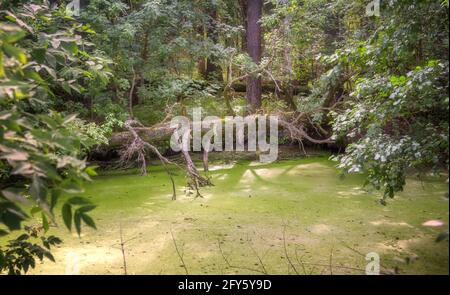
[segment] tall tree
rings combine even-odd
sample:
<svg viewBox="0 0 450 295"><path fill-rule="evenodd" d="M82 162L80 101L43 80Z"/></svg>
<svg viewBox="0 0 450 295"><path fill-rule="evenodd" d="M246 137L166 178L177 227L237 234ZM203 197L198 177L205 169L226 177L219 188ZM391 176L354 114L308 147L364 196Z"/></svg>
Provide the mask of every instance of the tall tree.
<svg viewBox="0 0 450 295"><path fill-rule="evenodd" d="M243 25L244 28L247 28L247 0L239 0L239 15L242 22L241 25ZM240 41L240 47L242 51L247 51L246 36L246 30L243 30L241 35Z"/></svg>
<svg viewBox="0 0 450 295"><path fill-rule="evenodd" d="M262 0L247 0L247 32L246 36L247 42L247 51L249 55L255 63L259 65L261 58L262 47L261 44L262 37L261 32L261 27L260 20L262 16L262 8L263 4ZM255 75L250 75L247 80L247 93L246 91L247 100L251 107L252 112L261 106L261 97L262 91L261 82L261 78Z"/></svg>
<svg viewBox="0 0 450 295"><path fill-rule="evenodd" d="M207 26L206 31L208 38L215 44L217 44L219 37L217 29L217 20L218 16L217 11L217 3L213 0L208 8ZM216 79L220 81L223 79L222 74L221 68L214 63L211 56L207 58L206 62L205 77L210 80L212 79Z"/></svg>
<svg viewBox="0 0 450 295"><path fill-rule="evenodd" d="M293 94L294 96L292 84L293 84L293 67L292 60L291 56L292 46L289 39L291 34L290 29L292 17L291 13L288 12L284 17L282 27L282 32L283 36L286 41L283 52L283 56L284 66L283 70L285 77L285 90L284 99L291 109L297 109L293 98ZM290 4L290 0L281 0L280 4L288 8Z"/></svg>

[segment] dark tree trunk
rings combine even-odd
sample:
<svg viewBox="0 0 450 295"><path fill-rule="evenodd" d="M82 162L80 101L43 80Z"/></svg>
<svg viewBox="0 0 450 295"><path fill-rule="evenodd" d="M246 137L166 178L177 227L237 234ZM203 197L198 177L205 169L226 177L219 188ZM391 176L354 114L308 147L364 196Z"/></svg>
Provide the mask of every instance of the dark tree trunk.
<svg viewBox="0 0 450 295"><path fill-rule="evenodd" d="M206 58L204 57L202 57L198 60L197 65L197 71L201 78L206 79L207 75L206 74ZM205 41L205 26L206 25L202 24L201 25L197 27L197 32L199 36L201 36L202 41Z"/></svg>
<svg viewBox="0 0 450 295"><path fill-rule="evenodd" d="M198 62L197 65L197 69L200 76L204 79L206 79L207 75L206 73L205 58L201 58Z"/></svg>
<svg viewBox="0 0 450 295"><path fill-rule="evenodd" d="M240 11L240 15L243 27L246 28L247 28L247 0L239 0ZM238 44L240 40L241 50L243 51L247 51L246 32L246 30L243 30L238 42Z"/></svg>
<svg viewBox="0 0 450 295"><path fill-rule="evenodd" d="M142 61L140 66L136 69L136 74L133 69L133 91L131 101L131 108L139 104L140 104L140 98L138 92L139 87L145 86L145 82L144 71L143 66L148 62L149 56L149 50L148 46L149 36L149 30L145 28L142 35L142 48L140 56Z"/></svg>
<svg viewBox="0 0 450 295"><path fill-rule="evenodd" d="M261 30L261 26L259 22L261 18L262 14L262 8L263 4L262 0L248 0L247 3L247 51L249 55L255 63L259 65L261 58L261 53L262 49L261 42L262 37ZM261 96L262 92L261 85L261 78L256 76L248 76L247 83L247 92L246 94L249 105L250 103L251 111L255 111L257 109L261 106Z"/></svg>
<svg viewBox="0 0 450 295"><path fill-rule="evenodd" d="M211 2L211 6L209 9L209 16L206 31L208 36L214 44L217 44L219 39L216 22L217 22L217 8L215 4ZM210 56L206 61L205 78L209 80L217 80L221 81L223 80L221 68L214 63L213 62Z"/></svg>

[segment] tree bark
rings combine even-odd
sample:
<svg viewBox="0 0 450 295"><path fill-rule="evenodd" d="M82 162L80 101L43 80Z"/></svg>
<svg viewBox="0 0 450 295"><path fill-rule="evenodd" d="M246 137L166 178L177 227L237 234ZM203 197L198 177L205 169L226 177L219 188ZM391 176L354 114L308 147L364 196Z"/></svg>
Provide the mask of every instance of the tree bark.
<svg viewBox="0 0 450 295"><path fill-rule="evenodd" d="M261 54L262 48L261 44L262 38L260 21L262 14L262 8L263 4L262 0L247 0L247 36L247 51L249 55L255 63L259 65L261 60ZM262 92L261 83L261 79L258 75L248 76L247 83L247 91L246 96L252 112L258 109L261 105L261 96Z"/></svg>

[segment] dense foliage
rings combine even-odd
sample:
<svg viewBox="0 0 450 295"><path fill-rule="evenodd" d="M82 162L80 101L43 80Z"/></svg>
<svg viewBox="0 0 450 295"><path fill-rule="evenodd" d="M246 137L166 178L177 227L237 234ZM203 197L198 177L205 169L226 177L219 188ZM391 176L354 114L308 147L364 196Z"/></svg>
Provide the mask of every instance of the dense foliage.
<svg viewBox="0 0 450 295"><path fill-rule="evenodd" d="M64 7L69 1L25 1L15 0L0 4L0 226L0 236L23 230L28 231L0 249L0 270L16 274L35 266L34 258L52 258L49 247L60 242L58 238L44 235L57 220L54 208L60 208L64 224L80 233L82 223L95 228L95 223L88 213L96 206L76 195L96 171L86 163L95 152L100 154L115 131L123 131L126 119L135 119L147 126L159 123L169 115L188 114L193 106L203 106L205 115L245 114L250 111L299 116L305 121L300 129L322 139L331 138L342 152L335 157L344 173L364 173L368 184L384 193L383 203L404 188L407 173L448 172L448 122L449 118L448 83L448 1L427 0L381 1L380 16L366 16L367 1L325 0L270 0L264 2L262 19L257 23L263 28L262 40L263 52L259 64L246 53L254 44L247 44L247 1L207 0L100 0L82 1L80 16L71 15ZM262 80L261 109L248 108L245 96L247 78ZM24 228L21 224L31 216L40 216L39 224ZM63 199L65 204L55 207L62 194L76 194ZM162 153L168 147L168 142L157 142Z"/></svg>
<svg viewBox="0 0 450 295"><path fill-rule="evenodd" d="M350 172L366 172L367 182L377 189L383 189L385 197L393 197L395 193L403 189L407 170L412 168L425 173L427 167L432 167L438 170L448 166L448 113L449 109L448 90L448 26L442 19L448 18L448 7L436 1L392 1L382 7L383 14L374 29L368 29L366 34L369 38L357 38L331 56L323 58L334 67L325 75L338 76L341 81L347 83L341 85L344 107L342 112L334 113L333 130L336 136L346 138L350 143L347 147L346 154L338 157L341 162L340 166Z"/></svg>
<svg viewBox="0 0 450 295"><path fill-rule="evenodd" d="M46 5L28 5L16 10L9 10L2 12L6 22L1 22L0 33L0 185L1 190L0 207L0 221L6 228L0 228L0 234L5 235L8 231L19 230L23 221L30 215L40 214L42 222L38 230L31 237L38 238L38 234L48 231L51 224L56 223L54 210L61 193L80 193L82 182L89 179L95 172L92 167L88 167L83 159L86 155L86 151L95 144L102 143L102 131L92 123L86 123L67 111L71 108L65 108L63 112L58 112L59 105L63 104L65 95L70 95L74 92L81 95L95 79L106 81L105 72L99 72L98 67L106 66L104 59L91 55L82 48L87 46L80 35L88 29L69 17L62 10L50 11ZM16 240L11 241L4 249L0 247L0 270L7 269L11 274L26 270L35 264L33 257L51 257L47 249L59 240L53 238L39 237L47 250L35 244L31 244L29 235L22 235ZM79 197L74 197L65 202L62 212L64 222L70 230L73 218L77 233L80 233L82 220L89 226L95 227L93 220L86 213L95 207L88 201ZM30 214L26 211L31 206Z"/></svg>

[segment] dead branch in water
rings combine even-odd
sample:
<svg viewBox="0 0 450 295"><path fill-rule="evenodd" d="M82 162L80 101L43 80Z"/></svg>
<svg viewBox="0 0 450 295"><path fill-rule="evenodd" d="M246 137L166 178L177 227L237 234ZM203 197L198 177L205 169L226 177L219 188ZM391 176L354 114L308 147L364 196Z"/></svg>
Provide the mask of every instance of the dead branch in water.
<svg viewBox="0 0 450 295"><path fill-rule="evenodd" d="M124 274L125 275L127 275L127 265L125 251L125 244L123 240L122 227L120 224L120 243L122 255L123 260Z"/></svg>
<svg viewBox="0 0 450 295"><path fill-rule="evenodd" d="M283 229L283 246L285 255L289 265L294 271L298 276L299 274L299 273L296 268L291 259L290 258L287 248L286 239L286 224L284 224Z"/></svg>
<svg viewBox="0 0 450 295"><path fill-rule="evenodd" d="M124 240L122 226L120 222L119 224L119 236L120 238L119 243L112 245L112 247L117 248L114 246L118 244L120 250L121 250L123 266L124 271L124 275L127 275L128 273L127 267L126 252L125 245L129 242L139 237L136 236L126 240Z"/></svg>
<svg viewBox="0 0 450 295"><path fill-rule="evenodd" d="M220 240L218 240L218 247L221 255L226 264L229 268L245 270L254 272L267 275L268 274L265 268L264 266L263 269L264 270L261 270L253 268L243 266L239 266L233 265L225 255L222 249Z"/></svg>
<svg viewBox="0 0 450 295"><path fill-rule="evenodd" d="M141 163L141 171L142 175L147 175L147 170L146 155L147 149L157 155L160 160L170 179L172 184L173 194L172 199L175 200L176 198L176 189L174 180L172 174L167 165L172 164L178 166L177 164L172 162L162 155L156 147L142 139L134 128L134 126L142 126L138 121L134 120L127 120L124 125L127 130L132 134L133 138L132 142L125 147L121 152L120 162L124 164L129 162L135 157L137 157L137 161Z"/></svg>
<svg viewBox="0 0 450 295"><path fill-rule="evenodd" d="M172 228L170 228L170 232L173 243L177 254L182 264L181 266L184 268L186 275L189 275L189 273L185 262L183 256L184 256L182 252L178 247L177 243L173 234Z"/></svg>
<svg viewBox="0 0 450 295"><path fill-rule="evenodd" d="M171 161L162 155L156 147L148 142L143 140L136 129L137 128L143 128L142 124L135 120L129 120L125 122L124 126L132 136L131 142L126 144L120 153L120 163L124 165L136 158L141 167L141 175L147 175L147 166L146 155L148 151L154 153L159 159L167 173L171 181L173 193L172 199L176 200L176 189L173 174L169 169L168 165L173 165L186 171L189 179L188 184L189 187L196 190L197 196L201 196L199 189L201 187L212 185L209 179L202 176L199 172L188 152L182 149L182 153L185 163L185 167L182 167L176 163Z"/></svg>
<svg viewBox="0 0 450 295"><path fill-rule="evenodd" d="M268 275L269 274L262 259L262 258L255 249L250 242L250 240L247 236L247 241L249 244L249 246L253 253L257 258L259 262L259 266L260 264L263 272L264 273Z"/></svg>

